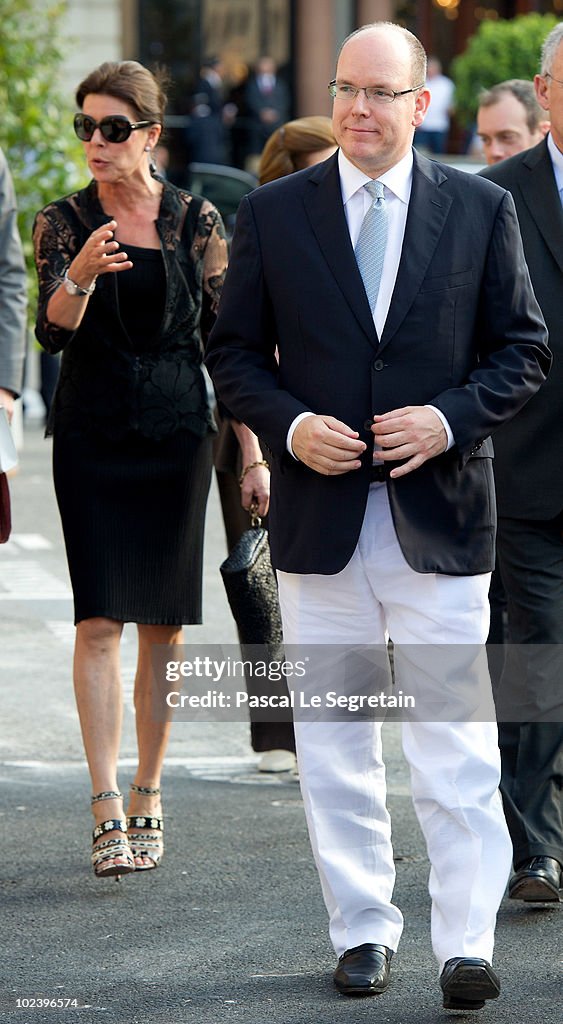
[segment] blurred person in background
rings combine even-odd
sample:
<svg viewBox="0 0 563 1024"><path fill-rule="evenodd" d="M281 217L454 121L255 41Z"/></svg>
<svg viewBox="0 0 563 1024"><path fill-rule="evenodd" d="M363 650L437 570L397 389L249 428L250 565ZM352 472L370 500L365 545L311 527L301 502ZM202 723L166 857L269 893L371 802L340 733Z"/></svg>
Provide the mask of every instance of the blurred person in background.
<svg viewBox="0 0 563 1024"><path fill-rule="evenodd" d="M477 116L477 132L487 164L491 166L539 143L549 129L549 121L546 117L546 113L538 103L533 82L520 79L512 79L497 84L480 94ZM489 595L491 622L488 640L489 666L493 680L498 682L504 661L502 647L507 637L507 601L499 566L493 571Z"/></svg>
<svg viewBox="0 0 563 1024"><path fill-rule="evenodd" d="M434 56L428 58L426 86L430 93L430 104L424 120L423 124L416 129L414 140L415 146L426 149L431 155L440 155L446 153L451 119L454 107L454 97L455 87L453 81L442 73L442 66L440 60Z"/></svg>
<svg viewBox="0 0 563 1024"><path fill-rule="evenodd" d="M220 164L227 164L229 160L228 134L226 125L224 68L220 59L216 57L208 57L200 69L200 74L190 101L190 120L187 130L187 139L190 161Z"/></svg>
<svg viewBox="0 0 563 1024"><path fill-rule="evenodd" d="M477 135L480 140L486 162L490 166L534 146L544 138L550 126L549 119L537 100L533 82L520 79L512 79L497 84L479 94L479 104L477 116Z"/></svg>
<svg viewBox="0 0 563 1024"><path fill-rule="evenodd" d="M26 337L27 293L27 277L20 236L18 231L16 200L11 174L4 154L0 149L0 407L4 408L10 422L12 418L15 399L21 394Z"/></svg>
<svg viewBox="0 0 563 1024"><path fill-rule="evenodd" d="M563 476L560 470L563 447L563 420L561 413L563 378L563 21L548 34L542 48L540 73L533 79L537 102L551 122L548 134L536 145L479 173L513 194L532 285L549 332L549 344L554 356L552 371L545 385L508 424L502 425L495 434L495 476L498 512L497 555L507 597L509 645L506 650L502 675L496 689L502 769L501 791L513 847L513 873L508 887L509 898L532 903L561 902L563 849L563 705L561 697L563 626Z"/></svg>
<svg viewBox="0 0 563 1024"><path fill-rule="evenodd" d="M257 438L248 427L233 420L224 420L220 425L220 431L215 443L215 466L229 553L249 524L248 511L253 503L257 506L258 514L264 517L268 508L270 470ZM323 116L310 116L291 121L280 127L271 135L262 153L259 166L259 184L265 184L326 159L336 151L336 144L330 118ZM261 772L282 772L296 769L294 732L291 721L264 721L254 718L250 709L251 744L254 751L262 754L258 767Z"/></svg>
<svg viewBox="0 0 563 1024"><path fill-rule="evenodd" d="M286 83L278 76L276 62L269 56L263 56L258 59L254 70L249 77L244 88L244 115L248 132L247 152L249 157L258 157L271 134L288 118L290 107L290 96Z"/></svg>
<svg viewBox="0 0 563 1024"><path fill-rule="evenodd" d="M296 171L304 169L322 161L333 155L337 147L330 118L318 115L300 118L288 122L277 129L270 137L263 150L258 170L259 184L262 185Z"/></svg>
<svg viewBox="0 0 563 1024"><path fill-rule="evenodd" d="M49 352L62 351L61 370L47 429L53 436L54 477L74 596L76 630L74 681L79 716L93 790L92 807L95 823L92 860L95 875L103 877L158 867L163 851L160 775L171 723L154 721L151 652L154 644L182 643L181 623L201 623L203 525L212 468L212 436L215 432L201 362L201 344L214 319L226 266L227 248L221 217L210 203L151 174L152 155L162 132L166 99L163 80L133 60L103 64L86 77L75 94L80 112L73 119L93 179L86 188L49 204L35 218L34 243L39 285L36 337ZM125 820L116 776L122 718L119 642L125 622L137 623L139 649L134 693L139 758Z"/></svg>

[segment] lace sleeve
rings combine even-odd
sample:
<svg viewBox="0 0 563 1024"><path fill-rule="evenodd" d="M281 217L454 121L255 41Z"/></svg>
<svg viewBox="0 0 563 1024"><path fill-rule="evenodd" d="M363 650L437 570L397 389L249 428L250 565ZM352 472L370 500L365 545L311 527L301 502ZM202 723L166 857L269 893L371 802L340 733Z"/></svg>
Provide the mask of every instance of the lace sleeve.
<svg viewBox="0 0 563 1024"><path fill-rule="evenodd" d="M203 264L201 329L203 342L206 342L216 317L217 309L226 271L228 254L226 236L222 219L216 208L209 201L204 201L200 213L194 244L202 256Z"/></svg>
<svg viewBox="0 0 563 1024"><path fill-rule="evenodd" d="M38 307L35 333L38 340L44 349L53 354L63 349L75 333L49 322L47 315L47 306L52 295L59 287L76 249L76 236L70 227L68 222L57 207L51 206L40 212L36 217L33 230L34 255L39 283Z"/></svg>

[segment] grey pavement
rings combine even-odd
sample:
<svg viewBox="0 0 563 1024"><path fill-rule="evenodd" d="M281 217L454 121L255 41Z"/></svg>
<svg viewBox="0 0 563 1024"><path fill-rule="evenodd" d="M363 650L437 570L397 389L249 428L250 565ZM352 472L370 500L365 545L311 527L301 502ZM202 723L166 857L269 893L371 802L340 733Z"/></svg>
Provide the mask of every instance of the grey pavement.
<svg viewBox="0 0 563 1024"><path fill-rule="evenodd" d="M167 850L160 870L126 877L119 883L94 878L89 862L90 831L89 786L72 692L72 607L60 527L50 476L50 446L36 422L26 424L20 469L12 481L14 538L0 550L0 694L3 722L0 739L2 866L0 870L0 917L2 942L0 1010L6 1023L123 1021L140 1024L164 1021L174 1024L286 1024L383 1022L433 1024L458 1018L555 1024L561 1020L561 907L534 908L504 900L499 917L495 963L503 981L502 997L479 1014L448 1014L442 1008L429 937L428 867L424 845L410 802L408 775L400 750L399 725L384 727L397 871L396 900L407 920L404 935L393 963L391 989L379 999L352 1000L339 996L330 981L334 962L319 885L309 849L298 783L289 777L269 777L258 774L245 723L175 723L163 782ZM226 553L217 495L212 489L207 527L203 626L188 628L188 642L235 644L235 632L217 568ZM120 775L122 789L131 776L135 747L131 698L135 653L135 633L127 626L123 646L123 672L126 703Z"/></svg>

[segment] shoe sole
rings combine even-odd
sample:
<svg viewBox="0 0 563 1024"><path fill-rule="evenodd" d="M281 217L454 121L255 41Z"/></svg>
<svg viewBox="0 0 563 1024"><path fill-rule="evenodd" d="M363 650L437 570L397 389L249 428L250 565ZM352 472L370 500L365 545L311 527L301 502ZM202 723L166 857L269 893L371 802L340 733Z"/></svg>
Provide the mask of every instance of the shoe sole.
<svg viewBox="0 0 563 1024"><path fill-rule="evenodd" d="M134 867L125 865L114 865L102 871L98 871L94 870L95 877L99 878L114 877L118 878L122 875L133 873L136 869Z"/></svg>
<svg viewBox="0 0 563 1024"><path fill-rule="evenodd" d="M509 898L526 902L561 902L560 891L547 880L530 877L518 881L509 891Z"/></svg>
<svg viewBox="0 0 563 1024"><path fill-rule="evenodd" d="M385 992L389 986L388 983L382 987L372 987L368 988L362 987L351 987L342 986L335 982L336 987L341 994L357 998L374 996L379 995Z"/></svg>
<svg viewBox="0 0 563 1024"><path fill-rule="evenodd" d="M500 987L486 966L474 965L466 965L458 968L443 988L444 999L443 1006L447 1009L475 1010L483 1008L486 1000L495 999L500 995Z"/></svg>

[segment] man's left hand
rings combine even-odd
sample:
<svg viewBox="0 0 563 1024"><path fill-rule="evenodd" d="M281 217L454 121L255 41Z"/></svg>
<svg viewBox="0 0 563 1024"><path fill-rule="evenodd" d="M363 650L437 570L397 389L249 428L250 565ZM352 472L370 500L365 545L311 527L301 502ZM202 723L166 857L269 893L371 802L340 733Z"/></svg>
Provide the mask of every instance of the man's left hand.
<svg viewBox="0 0 563 1024"><path fill-rule="evenodd" d="M13 393L2 388L0 388L0 406L5 409L9 424L12 420L14 407L14 398Z"/></svg>
<svg viewBox="0 0 563 1024"><path fill-rule="evenodd" d="M376 448L381 449L377 454L377 458L385 462L406 460L404 464L391 470L390 476L396 479L417 469L426 461L445 451L447 447L447 435L441 420L433 410L423 406L412 406L390 411L384 414L374 416L374 423L371 429L374 435Z"/></svg>

